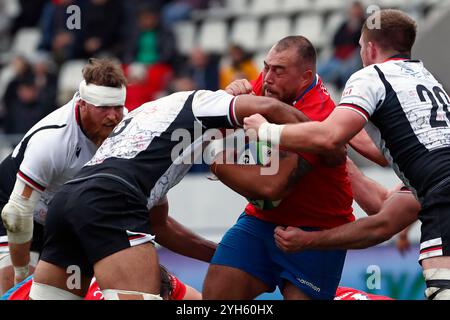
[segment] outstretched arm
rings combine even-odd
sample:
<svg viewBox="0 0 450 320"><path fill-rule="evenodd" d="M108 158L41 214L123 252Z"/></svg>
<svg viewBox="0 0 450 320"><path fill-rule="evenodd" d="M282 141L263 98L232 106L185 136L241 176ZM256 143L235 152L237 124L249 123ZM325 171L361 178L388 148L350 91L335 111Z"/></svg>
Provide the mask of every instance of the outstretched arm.
<svg viewBox="0 0 450 320"><path fill-rule="evenodd" d="M420 204L410 192L397 192L390 196L378 214L364 218L327 230L311 232L305 232L298 228L290 227L284 228L279 226L275 230L275 240L278 247L287 252L295 252L308 249L363 249L383 242L387 240L410 224L417 220L417 216L420 209Z"/></svg>
<svg viewBox="0 0 450 320"><path fill-rule="evenodd" d="M291 106L273 98L250 95L241 95L235 98L235 107L236 117L239 123L243 124L243 119L257 113L262 115L272 122L278 124L306 122L311 120L303 114L304 113Z"/></svg>
<svg viewBox="0 0 450 320"><path fill-rule="evenodd" d="M245 197L253 199L257 199L278 200L283 198L288 194L299 179L311 170L311 165L305 160L296 154L288 151L280 151L278 160L279 164L278 169L274 175L267 175L261 174L263 166L257 165L223 164L213 163L211 167L214 174L226 185L238 193ZM277 157L275 150L272 154L272 158Z"/></svg>
<svg viewBox="0 0 450 320"><path fill-rule="evenodd" d="M353 149L366 158L379 165L383 167L388 166L388 162L380 150L376 147L374 143L367 133L365 129L363 129L351 139L349 143Z"/></svg>
<svg viewBox="0 0 450 320"><path fill-rule="evenodd" d="M156 237L156 241L161 245L179 254L203 261L209 262L214 254L217 244L201 237L184 226L168 215L169 206L167 201L166 203L154 207L149 211L151 228Z"/></svg>
<svg viewBox="0 0 450 320"><path fill-rule="evenodd" d="M363 210L369 215L373 215L377 213L381 210L383 204L389 196L389 190L377 182L364 175L361 171L353 162L350 158L347 158L347 169L348 173L351 183L353 195L354 199Z"/></svg>
<svg viewBox="0 0 450 320"><path fill-rule="evenodd" d="M351 110L343 109L335 109L328 118L321 122L312 122L287 125L282 126L274 124L267 123L266 119L260 115L256 114L245 119L244 122L244 128L258 133L258 136L263 140L277 144L280 144L285 147L299 152L326 153L331 153L344 147L349 141L354 136L364 127L366 120L357 113Z"/></svg>

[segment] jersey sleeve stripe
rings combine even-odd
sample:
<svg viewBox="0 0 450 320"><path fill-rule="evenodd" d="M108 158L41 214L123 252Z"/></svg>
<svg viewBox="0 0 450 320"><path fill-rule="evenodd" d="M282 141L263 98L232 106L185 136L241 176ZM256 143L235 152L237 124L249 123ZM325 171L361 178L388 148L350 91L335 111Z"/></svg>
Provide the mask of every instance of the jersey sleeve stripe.
<svg viewBox="0 0 450 320"><path fill-rule="evenodd" d="M231 100L229 108L229 115L230 123L235 127L240 127L242 126L239 122L236 117L235 106L236 97Z"/></svg>
<svg viewBox="0 0 450 320"><path fill-rule="evenodd" d="M336 107L336 109L349 109L354 111L361 115L367 122L369 119L369 113L363 108L357 105L352 104L348 104L344 103L346 104L341 104Z"/></svg>
<svg viewBox="0 0 450 320"><path fill-rule="evenodd" d="M41 192L45 191L46 188L40 184L36 182L21 171L18 171L17 176L32 187Z"/></svg>

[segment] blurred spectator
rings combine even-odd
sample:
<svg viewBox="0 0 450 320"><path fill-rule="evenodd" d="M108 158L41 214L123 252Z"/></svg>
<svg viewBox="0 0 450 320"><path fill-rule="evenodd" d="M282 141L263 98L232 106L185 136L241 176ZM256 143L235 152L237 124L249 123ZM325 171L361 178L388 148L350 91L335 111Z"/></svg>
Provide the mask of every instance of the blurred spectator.
<svg viewBox="0 0 450 320"><path fill-rule="evenodd" d="M39 48L46 51L51 52L54 59L59 65L65 61L74 57L75 36L81 31L77 30L69 30L67 27L67 18L68 20L67 8L72 5L79 3L74 0L53 0L47 3L43 11L40 23L42 32L42 39Z"/></svg>
<svg viewBox="0 0 450 320"><path fill-rule="evenodd" d="M148 65L156 63L174 64L177 56L175 39L174 35L170 29L166 29L161 23L159 9L153 5L144 5L139 11L137 18L138 25L133 36L131 36L127 46L128 51L124 59L126 64L134 61Z"/></svg>
<svg viewBox="0 0 450 320"><path fill-rule="evenodd" d="M75 58L87 58L101 54L106 53L107 55L120 56L123 49L120 40L121 28L124 17L124 8L122 0L88 0L82 8L81 27L80 37L78 38L75 46L78 50Z"/></svg>
<svg viewBox="0 0 450 320"><path fill-rule="evenodd" d="M164 25L169 28L173 26L177 22L181 20L186 20L190 18L192 10L203 9L207 9L209 4L210 0L171 0L165 5L162 10L162 20Z"/></svg>
<svg viewBox="0 0 450 320"><path fill-rule="evenodd" d="M42 12L47 0L19 0L20 8L20 12L18 16L14 19L11 30L12 37L19 29L27 27L35 27L38 25Z"/></svg>
<svg viewBox="0 0 450 320"><path fill-rule="evenodd" d="M220 70L220 88L223 89L229 84L235 80L240 79L246 79L250 81L254 80L258 77L259 73L258 67L251 57L241 46L237 45L231 45L228 51L228 61Z"/></svg>
<svg viewBox="0 0 450 320"><path fill-rule="evenodd" d="M219 68L218 57L211 55L209 55L200 48L194 48L191 53L188 61L179 73L185 76L189 76L195 84L195 89L205 89L214 91L219 89Z"/></svg>
<svg viewBox="0 0 450 320"><path fill-rule="evenodd" d="M26 74L15 81L14 86L10 88L16 90L5 103L7 113L6 113L4 129L6 134L19 134L24 133L27 131L38 121L45 115L44 109L40 103L39 98L39 91L35 83L34 75L30 74Z"/></svg>
<svg viewBox="0 0 450 320"><path fill-rule="evenodd" d="M351 74L360 69L362 65L359 53L359 40L361 33L361 29L365 19L365 11L363 5L359 2L353 2L348 11L348 18L338 29L334 36L333 40L334 54L328 61L323 64L319 64L318 69L318 73L324 82L330 83L334 83L339 89L343 87Z"/></svg>
<svg viewBox="0 0 450 320"><path fill-rule="evenodd" d="M192 91L196 89L196 85L192 78L186 75L179 75L172 80L166 94L168 95L176 92L185 91Z"/></svg>
<svg viewBox="0 0 450 320"><path fill-rule="evenodd" d="M162 64L154 64L149 66L139 63L133 63L125 68L125 74L127 77L128 82L126 103L125 104L129 111L130 111L138 107L144 103L157 99L162 92L165 91L172 76L172 70L168 65Z"/></svg>
<svg viewBox="0 0 450 320"><path fill-rule="evenodd" d="M18 2L13 1L9 0L0 0L0 52L6 51L9 46L10 38L10 34L9 34L12 22L15 16L19 15L19 9Z"/></svg>
<svg viewBox="0 0 450 320"><path fill-rule="evenodd" d="M55 110L56 106L57 88L57 81L58 77L56 72L56 68L53 62L47 54L41 52L35 54L31 59L32 70L34 74L34 79L36 87L38 91L38 99L40 103L43 108L42 111L45 116Z"/></svg>

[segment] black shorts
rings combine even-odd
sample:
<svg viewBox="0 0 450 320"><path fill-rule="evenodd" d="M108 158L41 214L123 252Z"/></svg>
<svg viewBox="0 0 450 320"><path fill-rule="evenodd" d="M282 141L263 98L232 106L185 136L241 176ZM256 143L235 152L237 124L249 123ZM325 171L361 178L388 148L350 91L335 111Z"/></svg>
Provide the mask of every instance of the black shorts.
<svg viewBox="0 0 450 320"><path fill-rule="evenodd" d="M422 223L421 230L421 240L419 262L425 259L440 256L450 256L450 184L443 185L434 189L426 195L422 201L422 208L419 214L419 219Z"/></svg>
<svg viewBox="0 0 450 320"><path fill-rule="evenodd" d="M117 252L135 245L153 241L154 237L150 235L150 225L146 199L144 195L138 195L119 182L106 178L93 178L85 181L64 185L51 201L47 215L46 221L44 245L40 259L61 267L78 266L83 274L89 277L93 275L93 265L100 260Z"/></svg>

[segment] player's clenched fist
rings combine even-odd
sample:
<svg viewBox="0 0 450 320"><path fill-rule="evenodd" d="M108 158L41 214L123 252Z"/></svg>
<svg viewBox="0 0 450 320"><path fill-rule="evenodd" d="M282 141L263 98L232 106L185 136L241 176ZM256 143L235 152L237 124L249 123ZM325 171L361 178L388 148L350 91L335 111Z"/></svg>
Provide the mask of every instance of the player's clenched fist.
<svg viewBox="0 0 450 320"><path fill-rule="evenodd" d="M295 227L283 227L277 226L274 231L274 236L277 247L286 252L296 252L307 249L312 239L311 236L311 232L304 231L299 228Z"/></svg>
<svg viewBox="0 0 450 320"><path fill-rule="evenodd" d="M249 81L245 79L240 79L234 81L228 85L225 89L226 92L230 94L235 96L244 94L248 94L252 93L253 95L253 88Z"/></svg>

